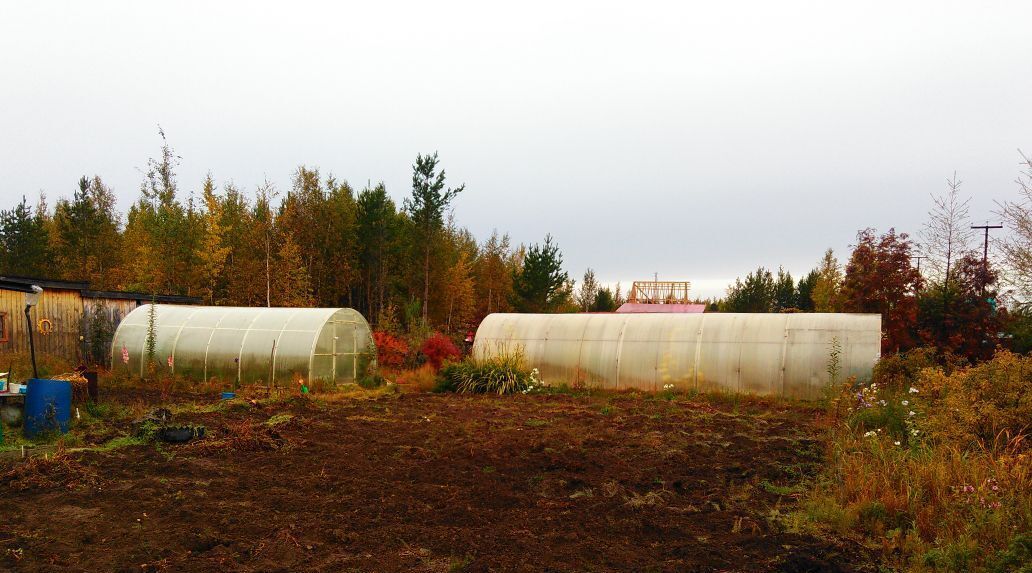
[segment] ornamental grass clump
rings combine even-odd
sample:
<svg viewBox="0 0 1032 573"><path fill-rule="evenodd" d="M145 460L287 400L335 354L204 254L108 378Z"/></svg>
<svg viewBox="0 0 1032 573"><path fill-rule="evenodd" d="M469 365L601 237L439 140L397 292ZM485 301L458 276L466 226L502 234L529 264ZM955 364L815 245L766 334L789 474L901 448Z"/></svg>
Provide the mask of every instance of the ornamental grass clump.
<svg viewBox="0 0 1032 573"><path fill-rule="evenodd" d="M502 394L524 393L532 389L536 390L543 386L535 371L527 367L522 349L503 348L491 356L474 356L468 357L460 362L448 363L440 371L438 391L451 391L459 393L487 393Z"/></svg>

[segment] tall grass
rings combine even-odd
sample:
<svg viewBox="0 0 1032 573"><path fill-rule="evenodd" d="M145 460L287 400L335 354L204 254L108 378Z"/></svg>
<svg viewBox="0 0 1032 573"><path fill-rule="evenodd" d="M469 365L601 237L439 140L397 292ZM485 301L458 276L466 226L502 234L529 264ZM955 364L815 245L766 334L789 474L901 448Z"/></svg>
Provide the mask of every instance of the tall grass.
<svg viewBox="0 0 1032 573"><path fill-rule="evenodd" d="M806 515L843 532L856 531L881 548L889 565L912 571L1032 571L1032 453L1029 448L1028 423L1032 418L1032 358L1000 353L993 360L975 367L945 369L931 365L925 352L888 358L877 368L872 383L846 385L831 407L838 420L831 432L828 468L805 500Z"/></svg>
<svg viewBox="0 0 1032 573"><path fill-rule="evenodd" d="M537 383L534 372L527 367L522 347L500 347L496 352L489 355L482 354L468 357L460 362L446 364L440 371L437 391L451 391L461 393L484 393L511 394L525 391Z"/></svg>

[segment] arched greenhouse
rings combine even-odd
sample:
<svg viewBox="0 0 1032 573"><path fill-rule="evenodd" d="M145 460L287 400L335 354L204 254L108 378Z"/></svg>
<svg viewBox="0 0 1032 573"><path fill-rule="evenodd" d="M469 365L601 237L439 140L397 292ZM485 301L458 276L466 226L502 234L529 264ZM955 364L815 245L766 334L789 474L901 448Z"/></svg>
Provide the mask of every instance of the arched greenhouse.
<svg viewBox="0 0 1032 573"><path fill-rule="evenodd" d="M773 314L707 313L697 314L490 314L481 324L475 336L474 353L483 358L505 352L522 351L529 367L538 368L545 383L579 385L598 388L659 390L669 384L680 390L725 391L816 399L835 371L841 381L850 376L869 377L880 354L881 316L876 314L804 313Z"/></svg>
<svg viewBox="0 0 1032 573"><path fill-rule="evenodd" d="M154 346L152 358L159 371L196 380L218 379L226 382L247 383L271 381L283 385L299 377L311 382L343 383L356 380L367 366L375 362L376 353L368 323L357 311L347 308L272 308L153 305ZM127 315L116 329L112 345L113 369L125 368L134 375L144 375L149 357L147 347L149 327L152 318L151 305L142 305Z"/></svg>

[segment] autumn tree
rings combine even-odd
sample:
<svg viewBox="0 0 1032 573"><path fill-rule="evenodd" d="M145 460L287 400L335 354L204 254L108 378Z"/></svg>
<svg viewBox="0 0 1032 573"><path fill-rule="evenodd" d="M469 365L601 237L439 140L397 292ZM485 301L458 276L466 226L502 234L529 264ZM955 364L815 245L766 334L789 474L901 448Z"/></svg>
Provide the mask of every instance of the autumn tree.
<svg viewBox="0 0 1032 573"><path fill-rule="evenodd" d="M309 273L301 248L289 234L283 237L274 264L272 283L273 295L273 305L285 307L311 307L314 301Z"/></svg>
<svg viewBox="0 0 1032 573"><path fill-rule="evenodd" d="M444 297L443 306L446 310L446 316L444 323L447 332L454 332L469 325L473 316L475 305L474 279L472 269L473 263L467 250L459 250L455 261L450 265L445 274L445 285L442 291Z"/></svg>
<svg viewBox="0 0 1032 573"><path fill-rule="evenodd" d="M937 281L921 291L919 299L918 328L922 340L927 344L937 347L940 351L962 356L972 361L990 359L997 348L998 334L1004 327L1005 313L998 303L997 273L977 255L968 252L951 267L954 281Z"/></svg>
<svg viewBox="0 0 1032 573"><path fill-rule="evenodd" d="M453 218L449 217L446 226L439 236L434 258L436 262L430 274L431 286L428 313L428 325L432 325L446 332L454 332L467 327L472 324L476 311L474 266L479 254L479 247L476 240L469 231L456 225Z"/></svg>
<svg viewBox="0 0 1032 573"><path fill-rule="evenodd" d="M431 155L417 155L417 160L413 166L412 195L404 201L404 207L413 222L415 233L412 245L422 254L423 266L422 320L427 323L428 305L430 297L431 254L438 236L444 225L444 213L454 197L464 190L464 184L456 188L445 189L446 174L442 168L438 173L438 153Z"/></svg>
<svg viewBox="0 0 1032 573"><path fill-rule="evenodd" d="M843 277L841 268L837 259L834 255L833 250L828 248L818 265L817 270L818 275L813 285L812 296L814 311L820 313L837 312L841 311L841 289Z"/></svg>
<svg viewBox="0 0 1032 573"><path fill-rule="evenodd" d="M268 182L258 188L256 202L252 203L241 189L230 183L223 185L223 192L219 197L221 244L228 249L225 261L223 274L225 289L222 293L223 304L241 306L267 306L271 300L270 284L267 280L267 261L271 262L272 249L271 222L272 213L267 198L274 192Z"/></svg>
<svg viewBox="0 0 1032 573"><path fill-rule="evenodd" d="M842 286L843 307L846 312L869 313L881 313L883 334L882 345L883 352L896 352L913 348L916 342L914 333L917 317L917 294L921 285L921 276L911 264L913 244L906 232L897 234L893 228L879 237L872 228L858 232L857 241L847 266Z"/></svg>
<svg viewBox="0 0 1032 573"><path fill-rule="evenodd" d="M225 265L231 251L225 240L225 231L223 227L223 204L216 192L215 184L210 172L206 177L202 187L202 198L204 209L202 217L203 223L203 237L199 243L200 247L197 254L201 292L206 304L213 305L223 301Z"/></svg>
<svg viewBox="0 0 1032 573"><path fill-rule="evenodd" d="M272 202L277 194L276 189L267 182L258 188L255 203L252 210L252 232L250 236L250 242L254 249L260 254L262 271L261 275L264 279L266 306L272 306L272 295L274 252L276 236L276 221L272 209ZM297 266L304 262L299 261Z"/></svg>
<svg viewBox="0 0 1032 573"><path fill-rule="evenodd" d="M592 311L598 296L599 286L593 269L588 268L585 273L583 279L576 296L576 301L582 313Z"/></svg>
<svg viewBox="0 0 1032 573"><path fill-rule="evenodd" d="M495 312L507 312L512 310L511 300L513 295L513 278L520 266L518 254L512 250L508 234L500 235L494 230L488 240L480 246L480 252L475 265L476 288L478 304L478 319Z"/></svg>
<svg viewBox="0 0 1032 573"><path fill-rule="evenodd" d="M300 245L304 265L308 270L311 282L312 293L317 303L326 306L353 305L353 288L357 283L357 207L352 189L346 182L336 180L332 175L322 179L318 169L301 166L294 173L291 188L280 207L276 222L277 232L291 237L295 244Z"/></svg>
<svg viewBox="0 0 1032 573"><path fill-rule="evenodd" d="M531 313L542 313L553 312L563 307L570 300L572 288L568 275L562 268L562 255L551 235L547 235L543 244L535 244L527 248L522 267L513 278L513 305L518 312Z"/></svg>
<svg viewBox="0 0 1032 573"><path fill-rule="evenodd" d="M160 159L150 159L144 181L141 186L141 198L130 208L125 232L126 256L126 277L121 281L133 290L174 294L190 294L199 227L195 225L193 210L178 201L175 169L178 159L166 141L164 132L158 129L163 142Z"/></svg>

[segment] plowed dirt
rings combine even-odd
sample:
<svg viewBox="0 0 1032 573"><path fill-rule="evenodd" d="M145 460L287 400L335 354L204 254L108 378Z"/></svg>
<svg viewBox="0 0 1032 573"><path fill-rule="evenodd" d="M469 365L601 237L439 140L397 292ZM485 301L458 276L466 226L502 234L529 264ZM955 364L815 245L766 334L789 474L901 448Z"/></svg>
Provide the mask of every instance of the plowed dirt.
<svg viewBox="0 0 1032 573"><path fill-rule="evenodd" d="M408 394L319 405L304 401L181 415L176 419L206 424L208 437L186 445L142 445L59 456L55 459L3 463L10 480L0 488L0 568L22 571L708 571L874 571L870 552L842 539L787 532L778 517L792 510L798 485L819 471L818 411L768 402L738 405L632 397L550 395L505 397Z"/></svg>

